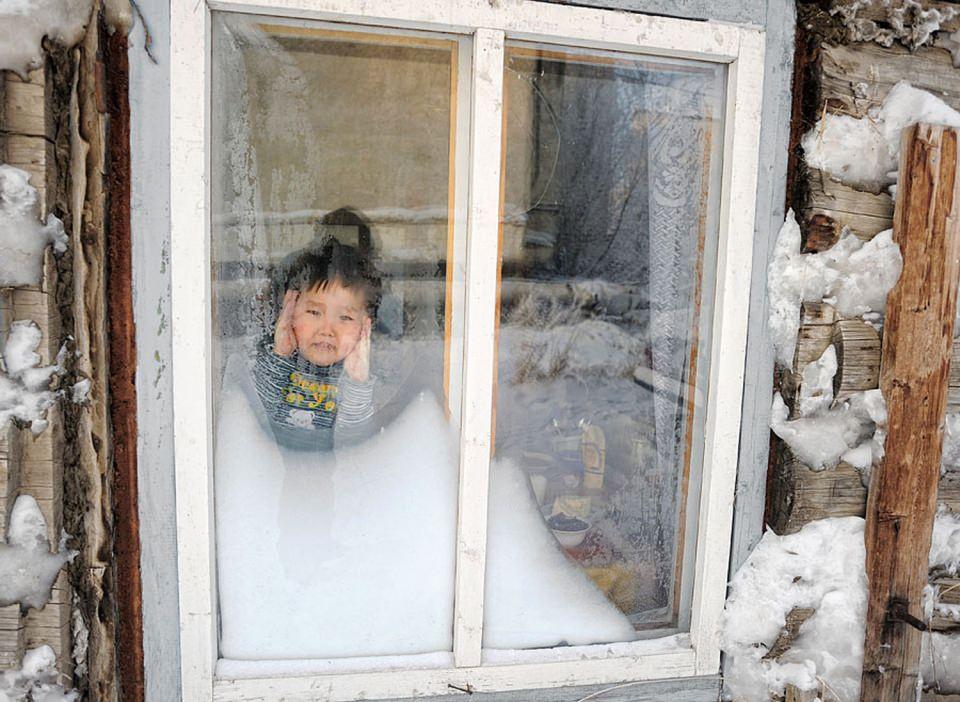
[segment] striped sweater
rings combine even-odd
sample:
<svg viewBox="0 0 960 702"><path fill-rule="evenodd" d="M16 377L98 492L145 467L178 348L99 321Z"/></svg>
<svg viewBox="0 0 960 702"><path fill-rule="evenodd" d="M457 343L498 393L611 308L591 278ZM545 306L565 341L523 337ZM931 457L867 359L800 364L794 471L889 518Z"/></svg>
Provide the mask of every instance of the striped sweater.
<svg viewBox="0 0 960 702"><path fill-rule="evenodd" d="M296 352L287 358L274 353L272 338L264 338L259 345L254 374L257 393L264 407L277 442L285 447L304 450L327 450L357 441L368 434L372 423L374 378L366 382L355 381L344 372L342 362L327 366L314 365Z"/></svg>

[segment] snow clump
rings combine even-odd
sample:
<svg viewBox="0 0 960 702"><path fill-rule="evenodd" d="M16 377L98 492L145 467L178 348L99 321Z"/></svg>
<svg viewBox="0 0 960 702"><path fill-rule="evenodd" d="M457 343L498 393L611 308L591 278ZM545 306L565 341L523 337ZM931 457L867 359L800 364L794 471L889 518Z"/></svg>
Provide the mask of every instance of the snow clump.
<svg viewBox="0 0 960 702"><path fill-rule="evenodd" d="M820 519L809 523L796 534L780 536L768 531L732 580L722 624L721 645L729 657L724 676L727 691L733 699L764 700L783 693L787 682L807 691L820 685L841 700L859 700L867 590L865 569L864 520L858 517ZM922 637L921 672L925 684L945 693L960 692L960 637L936 633ZM937 515L929 561L931 566L956 570L960 564L960 518L942 509ZM794 608L810 608L816 612L800 626L797 638L781 656L764 659L785 625L787 614ZM936 608L932 597L927 602L927 616Z"/></svg>
<svg viewBox="0 0 960 702"><path fill-rule="evenodd" d="M817 689L821 682L843 700L858 700L861 673L866 594L864 519L857 517L823 519L809 523L796 534L780 536L768 531L732 580L722 624L721 645L729 657L724 676L727 691L735 700L766 700L775 695L783 696L785 685L789 683L803 690ZM796 639L781 656L765 658L785 626L787 614L795 608L809 608L816 611L800 628Z"/></svg>
<svg viewBox="0 0 960 702"><path fill-rule="evenodd" d="M890 90L881 107L872 114L860 119L846 115L825 114L803 138L801 142L808 165L825 172L846 185L875 192L896 182L902 129L920 122L960 127L960 114L934 95L914 87L902 80Z"/></svg>
<svg viewBox="0 0 960 702"><path fill-rule="evenodd" d="M790 209L778 235L773 257L768 270L768 288L770 303L769 324L778 362L785 367L791 367L797 339L801 305L803 301L827 302L835 306L839 314L846 317L854 317L885 310L886 295L896 282L902 269L902 259L898 245L892 241L892 229L881 232L865 243L845 228L839 241L829 250L812 254L801 253L801 233L794 214Z"/></svg>
<svg viewBox="0 0 960 702"><path fill-rule="evenodd" d="M771 413L771 427L775 434L785 442L796 457L804 464L815 471L835 467L842 459L863 472L882 458L887 416L884 399L879 388L854 394L837 406L810 416L803 416L789 421L789 411L780 393L775 393Z"/></svg>
<svg viewBox="0 0 960 702"><path fill-rule="evenodd" d="M53 215L48 216L46 223L41 222L37 192L28 182L29 175L24 171L8 165L0 164L0 249L4 254L0 259L0 287L37 285L41 282L43 254L47 246L52 244L56 253L63 253L67 246L67 236L61 221ZM2 20L0 21L0 34L4 32ZM4 44L0 38L0 48Z"/></svg>
<svg viewBox="0 0 960 702"><path fill-rule="evenodd" d="M66 691L62 685L58 684L61 675L56 666L56 655L50 646L45 645L28 650L24 655L21 669L3 671L0 675L0 702L21 702L29 700L36 702L74 702L79 699L76 691Z"/></svg>
<svg viewBox="0 0 960 702"><path fill-rule="evenodd" d="M817 360L808 364L803 370L798 402L799 416L811 416L829 409L833 401L833 380L838 368L836 348L831 344Z"/></svg>
<svg viewBox="0 0 960 702"><path fill-rule="evenodd" d="M0 70L12 70L24 77L29 70L40 67L43 59L42 41L45 37L70 48L82 38L85 27L91 16L92 0L3 0L0 4Z"/></svg>
<svg viewBox="0 0 960 702"><path fill-rule="evenodd" d="M51 554L47 533L47 525L36 501L31 495L19 495L10 513L6 544L0 543L0 606L7 606L19 602L24 610L29 607L40 609L49 601L51 588L62 566L76 555L75 551L68 550L61 544L57 552Z"/></svg>
<svg viewBox="0 0 960 702"><path fill-rule="evenodd" d="M929 560L929 568L941 571L949 575L955 575L960 569L960 518L948 510L941 508L937 514L934 525Z"/></svg>
<svg viewBox="0 0 960 702"><path fill-rule="evenodd" d="M17 321L12 323L7 341L3 350L0 366L0 430L12 420L29 426L34 434L40 434L47 426L46 411L55 402L57 392L49 389L51 378L62 369L61 363L67 347L62 347L55 364L40 367L41 357L36 351L43 337L39 328L33 321Z"/></svg>

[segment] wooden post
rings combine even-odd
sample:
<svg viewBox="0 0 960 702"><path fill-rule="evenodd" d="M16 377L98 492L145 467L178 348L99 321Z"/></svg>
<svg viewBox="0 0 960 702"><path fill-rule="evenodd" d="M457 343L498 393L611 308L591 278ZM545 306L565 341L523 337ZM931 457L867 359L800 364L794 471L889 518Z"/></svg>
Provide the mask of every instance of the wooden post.
<svg viewBox="0 0 960 702"><path fill-rule="evenodd" d="M928 556L935 512L956 302L960 249L960 229L957 219L960 202L960 180L957 176L958 131L950 128L920 124L904 130L894 221L894 239L900 246L904 263L901 278L888 297L882 353L880 385L889 410L885 462L873 472L866 514L866 566L869 585L861 695L862 702L915 701L922 624L921 595L928 576Z"/></svg>

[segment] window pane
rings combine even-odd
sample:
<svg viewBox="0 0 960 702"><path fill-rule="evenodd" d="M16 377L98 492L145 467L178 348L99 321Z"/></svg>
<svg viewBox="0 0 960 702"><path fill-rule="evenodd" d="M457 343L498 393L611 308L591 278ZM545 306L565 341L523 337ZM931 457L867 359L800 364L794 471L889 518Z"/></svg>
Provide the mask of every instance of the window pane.
<svg viewBox="0 0 960 702"><path fill-rule="evenodd" d="M449 651L452 646L458 443L447 417L458 417L455 385L462 366L452 310L457 282L451 278L461 228L453 168L458 140L457 108L460 41L439 37L346 31L217 13L213 16L212 242L216 425L215 458L217 548L222 657L242 659L321 658ZM430 442L410 442L410 436L430 437Z"/></svg>
<svg viewBox="0 0 960 702"><path fill-rule="evenodd" d="M556 52L515 45L508 49L505 76L505 161L494 462L490 500L516 500L504 486L519 480L527 484L529 494L510 511L492 508L488 570L504 559L524 558L523 542L553 536L554 553L539 564L544 576L525 589L523 602L489 601L490 616L514 616L514 632L485 631L487 648L519 648L617 641L688 627L696 499L698 495L720 169L724 68L707 64Z"/></svg>

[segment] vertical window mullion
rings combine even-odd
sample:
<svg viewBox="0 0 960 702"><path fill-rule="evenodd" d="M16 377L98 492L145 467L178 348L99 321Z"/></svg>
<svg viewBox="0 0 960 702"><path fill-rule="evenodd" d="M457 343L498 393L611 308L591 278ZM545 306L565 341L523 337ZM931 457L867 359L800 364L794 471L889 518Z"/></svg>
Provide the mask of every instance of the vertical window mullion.
<svg viewBox="0 0 960 702"><path fill-rule="evenodd" d="M504 32L480 28L474 35L471 98L470 148L465 333L455 593L454 656L457 667L479 666L481 653L487 526L487 509L495 353L495 316L497 291L499 220L501 169Z"/></svg>
<svg viewBox="0 0 960 702"><path fill-rule="evenodd" d="M170 207L171 286L173 390L179 587L181 683L184 698L201 702L212 699L214 674L217 657L217 598L214 547L213 505L209 242L209 130L210 12L206 3L171 3L171 26L175 29L171 43L170 82L176 89L171 92L170 168L171 176Z"/></svg>

